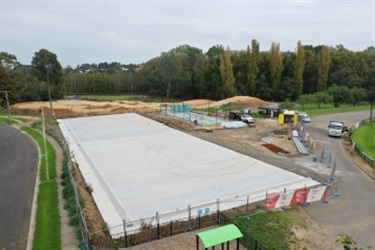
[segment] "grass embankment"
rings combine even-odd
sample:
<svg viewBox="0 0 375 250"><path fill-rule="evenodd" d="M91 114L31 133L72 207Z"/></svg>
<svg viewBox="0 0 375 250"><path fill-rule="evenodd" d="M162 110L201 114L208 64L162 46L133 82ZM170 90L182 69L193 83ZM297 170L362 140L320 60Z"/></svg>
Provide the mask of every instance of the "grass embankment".
<svg viewBox="0 0 375 250"><path fill-rule="evenodd" d="M307 228L307 224L299 214L299 208L295 207L284 211L276 212L258 213L252 216L250 220L246 219L245 214L234 215L229 218L240 228L240 230L247 233L257 240L261 244L269 249L302 249L304 247L304 242L297 238L292 228Z"/></svg>
<svg viewBox="0 0 375 250"><path fill-rule="evenodd" d="M371 122L363 125L356 129L353 134L352 137L357 146L365 153L373 159L375 160L375 122Z"/></svg>
<svg viewBox="0 0 375 250"><path fill-rule="evenodd" d="M8 124L10 125L19 123L16 121L24 122L28 122L29 120L28 118L11 116L10 121L8 118L8 114L2 113L0 113L0 122L3 122Z"/></svg>
<svg viewBox="0 0 375 250"><path fill-rule="evenodd" d="M40 180L38 198L36 221L34 236L33 249L61 249L61 223L58 205L58 184L56 179L57 175L56 170L56 154L50 142L47 140L47 152L44 151L44 143L43 136L30 127L22 127L21 129L33 137L39 147L41 155L40 170ZM46 166L45 155L46 153L48 154L48 171ZM49 180L47 180L47 171L49 175Z"/></svg>

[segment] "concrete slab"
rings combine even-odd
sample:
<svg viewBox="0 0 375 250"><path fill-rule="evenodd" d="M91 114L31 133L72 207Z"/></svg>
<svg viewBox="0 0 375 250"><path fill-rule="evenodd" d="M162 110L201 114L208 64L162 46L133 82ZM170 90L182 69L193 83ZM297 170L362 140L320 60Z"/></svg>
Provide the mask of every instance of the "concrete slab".
<svg viewBox="0 0 375 250"><path fill-rule="evenodd" d="M226 209L246 203L246 197L250 194L250 200L255 202L264 199L267 191L270 192L313 186L320 183L295 174L184 133L137 114L114 115L87 117L59 120L60 127L69 144L75 158L86 181L92 185L94 198L103 217L111 229L111 233L117 233L122 232L122 218L129 222L154 216L157 211L161 215L161 222L187 217L186 209L189 204L192 208L192 215L200 208L209 208L213 212L217 207L216 200L220 199L220 209Z"/></svg>

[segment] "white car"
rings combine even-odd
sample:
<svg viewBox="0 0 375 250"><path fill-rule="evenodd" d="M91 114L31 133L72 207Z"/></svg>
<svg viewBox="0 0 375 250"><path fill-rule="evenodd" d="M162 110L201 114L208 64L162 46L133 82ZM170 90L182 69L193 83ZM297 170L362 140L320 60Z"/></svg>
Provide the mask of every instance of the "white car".
<svg viewBox="0 0 375 250"><path fill-rule="evenodd" d="M249 123L253 123L255 122L254 118L247 114L243 114L242 116L241 114L241 120L244 122Z"/></svg>
<svg viewBox="0 0 375 250"><path fill-rule="evenodd" d="M306 114L300 114L300 118L302 122L307 122L307 123L311 122L311 118Z"/></svg>

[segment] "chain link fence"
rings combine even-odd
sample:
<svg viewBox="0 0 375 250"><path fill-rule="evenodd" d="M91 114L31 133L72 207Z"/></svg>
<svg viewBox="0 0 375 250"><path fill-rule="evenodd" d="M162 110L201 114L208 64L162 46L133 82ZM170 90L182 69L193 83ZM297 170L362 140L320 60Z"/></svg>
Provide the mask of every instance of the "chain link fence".
<svg viewBox="0 0 375 250"><path fill-rule="evenodd" d="M62 143L63 143L63 149L67 157L68 161L67 163L68 165L69 177L71 185L72 184L75 196L75 202L78 216L79 220L79 224L81 229L82 237L87 247L90 248L90 233L88 229L86 220L84 212L80 202L80 196L77 185L75 179L75 174L73 169L73 165L70 152L69 146L66 140L64 139Z"/></svg>

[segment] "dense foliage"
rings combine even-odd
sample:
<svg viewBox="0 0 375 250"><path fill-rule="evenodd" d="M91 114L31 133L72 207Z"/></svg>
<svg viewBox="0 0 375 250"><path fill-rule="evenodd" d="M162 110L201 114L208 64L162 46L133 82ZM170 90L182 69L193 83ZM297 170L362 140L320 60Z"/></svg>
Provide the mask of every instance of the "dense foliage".
<svg viewBox="0 0 375 250"><path fill-rule="evenodd" d="M259 51L259 43L254 39L245 50L237 51L231 50L220 45L213 46L204 54L201 49L185 45L180 46L151 59L145 63L140 65L131 64L123 65L117 62L109 63L90 64L86 63L73 68L69 66L62 70L56 55L44 49L35 53L30 66L20 65L15 56L4 52L0 53L1 90L6 89L12 90L11 102L39 100L48 100L48 84L50 84L52 99L61 99L63 95L112 94L136 93L163 97L165 100L206 98L215 100L237 95L248 95L274 101L297 100L301 103L311 100L317 103L333 102L338 108L343 102L355 105L361 101L367 101L371 99L372 89L375 85L374 79L375 71L375 47L369 47L363 51L355 52L348 50L341 44L335 47L304 45L299 41L294 52L282 52L278 43L272 43L270 51ZM2 99L5 94L1 93Z"/></svg>

